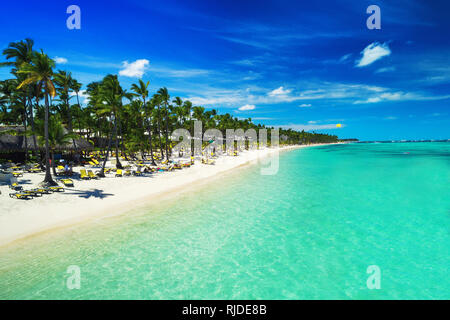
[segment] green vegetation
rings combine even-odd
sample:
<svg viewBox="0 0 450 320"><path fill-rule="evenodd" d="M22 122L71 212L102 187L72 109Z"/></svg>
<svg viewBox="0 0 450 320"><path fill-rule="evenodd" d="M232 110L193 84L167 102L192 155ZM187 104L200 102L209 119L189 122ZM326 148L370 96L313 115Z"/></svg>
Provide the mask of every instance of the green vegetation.
<svg viewBox="0 0 450 320"><path fill-rule="evenodd" d="M33 49L34 43L30 38L22 41L10 43L3 53L6 60L0 66L10 67L12 78L0 82L0 125L7 126L18 125L23 126L24 139L33 136L32 151L36 158L40 157L38 144L46 145L44 154L46 171L45 183L54 184L50 171L50 155L54 153L57 145L72 142L75 149L75 138L80 137L92 142L95 147L106 153L105 162L114 145L117 167L122 168L119 158L119 151L124 155L139 152L143 154L150 153L152 160L154 152L159 151L164 159L169 157L173 143L170 139L170 132L177 128L186 128L193 136L194 120L202 121L204 131L211 128L219 129L225 135L225 129L268 129L268 138L273 128L253 123L251 119L239 119L228 113L220 115L216 109L207 110L200 106L193 106L189 100L184 101L179 97L171 97L166 87L161 89L151 96L148 90L149 82L139 81L128 91L121 87L117 75L106 75L102 81L87 84L85 92L89 98L86 106L81 106L79 98L82 85L72 77L70 72L62 70L55 70L55 63L42 50L38 52ZM337 136L280 129L280 144L302 144L336 142ZM25 150L26 157L30 154ZM26 149L29 144L25 141Z"/></svg>

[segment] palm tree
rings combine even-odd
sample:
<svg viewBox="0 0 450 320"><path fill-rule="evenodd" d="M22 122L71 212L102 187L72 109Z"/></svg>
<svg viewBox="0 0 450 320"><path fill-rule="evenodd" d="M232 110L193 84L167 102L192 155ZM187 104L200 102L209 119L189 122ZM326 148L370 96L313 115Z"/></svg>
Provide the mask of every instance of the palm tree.
<svg viewBox="0 0 450 320"><path fill-rule="evenodd" d="M122 100L125 94L119 83L117 75L107 75L103 80L100 86L100 91L101 101L103 105L99 111L100 114L107 114L113 118L114 131L115 143L116 163L116 167L121 170L122 166L119 159L119 147L118 130L119 114L119 110L122 105Z"/></svg>
<svg viewBox="0 0 450 320"><path fill-rule="evenodd" d="M27 38L26 39L18 42L11 42L7 48L3 50L3 54L7 60L14 59L14 61L9 61L0 63L0 67L5 66L13 66L12 72L18 79L21 82L25 79L16 73L17 71L23 63L30 63L34 52L33 50L34 40ZM34 119L32 97L32 88L29 88L26 95L27 95L29 109L30 119L32 130L34 130ZM33 136L33 143L35 155L38 155L37 148L37 144L36 137ZM28 113L24 110L25 115ZM25 103L24 108L26 109Z"/></svg>
<svg viewBox="0 0 450 320"><path fill-rule="evenodd" d="M153 155L152 139L151 120L151 116L153 108L152 104L147 104L146 100L149 94L148 89L149 81L145 82L139 79L139 84L132 84L131 90L133 90L136 94L140 96L142 100L142 104L144 115L144 121L146 121L147 130L149 138L150 157L153 165L156 165Z"/></svg>
<svg viewBox="0 0 450 320"><path fill-rule="evenodd" d="M151 105L156 106L157 106L157 128L159 139L159 146L161 154L161 158L164 158L164 155L162 147L161 128L161 111L160 106L162 102L161 96L157 95L159 94L154 94L150 102Z"/></svg>
<svg viewBox="0 0 450 320"><path fill-rule="evenodd" d="M64 108L67 114L67 122L69 133L72 133L73 129L71 109L69 99L70 101L69 91L71 88L73 83L73 79L70 72L59 70L54 76L54 82L58 88L60 98L64 101L63 102ZM76 147L75 140L74 138L73 143L74 148Z"/></svg>
<svg viewBox="0 0 450 320"><path fill-rule="evenodd" d="M17 72L18 73L26 74L27 78L16 88L19 89L33 83L37 84L39 92L44 91L45 107L45 122L44 126L45 146L45 155L46 173L44 183L50 185L56 185L52 178L50 171L49 154L48 127L49 117L49 97L55 97L56 93L55 87L52 80L53 76L53 69L55 65L54 61L47 56L42 50L41 53L36 52L32 54L31 63L24 63Z"/></svg>
<svg viewBox="0 0 450 320"><path fill-rule="evenodd" d="M169 141L168 137L168 133L169 127L168 129L169 115L169 104L170 96L166 87L162 87L164 88L159 89L157 93L160 97L161 101L164 105L165 115L165 122L166 126L165 135L165 144L166 158L167 162L169 160L168 147Z"/></svg>

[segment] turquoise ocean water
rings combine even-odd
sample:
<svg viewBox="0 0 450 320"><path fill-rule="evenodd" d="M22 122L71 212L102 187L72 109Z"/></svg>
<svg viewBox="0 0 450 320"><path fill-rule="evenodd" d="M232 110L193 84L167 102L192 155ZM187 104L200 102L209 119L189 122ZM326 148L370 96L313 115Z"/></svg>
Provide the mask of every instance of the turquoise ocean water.
<svg viewBox="0 0 450 320"><path fill-rule="evenodd" d="M331 145L296 150L280 154L280 170L276 176L262 176L258 165L242 168L221 178L179 194L176 199L161 200L159 204L133 211L125 215L106 218L27 239L0 249L0 299L318 299L450 299L449 265L450 241L450 142ZM75 264L81 269L81 289L67 290L67 267ZM369 290L366 283L368 276L367 267L377 265L381 272L381 289Z"/></svg>

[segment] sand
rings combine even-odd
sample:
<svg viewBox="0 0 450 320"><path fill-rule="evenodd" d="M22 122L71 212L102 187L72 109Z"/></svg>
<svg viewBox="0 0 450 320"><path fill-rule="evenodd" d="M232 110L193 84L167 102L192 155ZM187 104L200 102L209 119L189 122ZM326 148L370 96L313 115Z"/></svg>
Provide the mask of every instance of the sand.
<svg viewBox="0 0 450 320"><path fill-rule="evenodd" d="M18 200L9 197L9 193L14 192L5 185L0 185L0 247L19 239L57 228L68 226L106 215L124 214L137 206L155 201L164 194L188 188L197 182L211 179L220 174L231 171L241 166L256 162L274 154L274 152L290 150L308 146L291 146L278 149L268 148L261 150L243 151L237 157L227 156L222 156L216 159L216 165L206 165L197 160L192 167L174 171L150 174L139 177L132 176L128 177L116 178L114 174L110 174L105 178L97 180L81 180L74 176L74 187L67 187L64 193L55 193L35 198L31 200ZM19 183L26 189L37 187L39 183L43 181L44 173L25 173L23 177L19 178ZM81 168L74 168L74 172L78 173ZM85 167L85 169L99 170L97 168Z"/></svg>

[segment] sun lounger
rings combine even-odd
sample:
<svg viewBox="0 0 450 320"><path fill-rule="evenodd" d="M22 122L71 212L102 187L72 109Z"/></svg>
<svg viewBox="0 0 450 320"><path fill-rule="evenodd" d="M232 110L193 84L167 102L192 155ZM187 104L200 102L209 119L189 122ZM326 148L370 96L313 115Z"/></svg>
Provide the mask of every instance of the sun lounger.
<svg viewBox="0 0 450 320"><path fill-rule="evenodd" d="M98 176L94 174L92 170L88 170L87 174L88 173L89 178L94 179L99 179L99 178Z"/></svg>
<svg viewBox="0 0 450 320"><path fill-rule="evenodd" d="M124 175L125 176L131 176L132 172L131 174L131 170L125 170Z"/></svg>
<svg viewBox="0 0 450 320"><path fill-rule="evenodd" d="M11 193L8 195L12 198L20 199L25 200L31 199L34 198L30 195L25 193Z"/></svg>
<svg viewBox="0 0 450 320"><path fill-rule="evenodd" d="M122 169L117 169L116 174L115 176L118 177L123 177L123 175L122 171L123 173Z"/></svg>
<svg viewBox="0 0 450 320"><path fill-rule="evenodd" d="M60 179L61 183L63 183L66 187L70 186L68 187L73 187L74 185L74 184L72 179Z"/></svg>
<svg viewBox="0 0 450 320"><path fill-rule="evenodd" d="M31 189L30 191L42 194L49 194L53 192L53 191L47 188L34 188L36 189Z"/></svg>
<svg viewBox="0 0 450 320"><path fill-rule="evenodd" d="M63 192L65 191L63 187L57 186L51 186L53 187L49 187L48 189L54 192Z"/></svg>
<svg viewBox="0 0 450 320"><path fill-rule="evenodd" d="M14 172L12 173L14 178L15 177L18 178L16 177L21 177L24 175L20 172Z"/></svg>
<svg viewBox="0 0 450 320"><path fill-rule="evenodd" d="M25 190L20 193L31 195L29 196L36 197L41 197L43 193L41 192L30 190Z"/></svg>
<svg viewBox="0 0 450 320"><path fill-rule="evenodd" d="M9 188L15 190L15 191L19 191L23 190L23 188L21 185L20 187L16 181L14 184L13 182L10 186L9 184Z"/></svg>
<svg viewBox="0 0 450 320"><path fill-rule="evenodd" d="M88 174L87 174L85 169L81 169L80 172L80 178L85 180L89 180L90 178Z"/></svg>
<svg viewBox="0 0 450 320"><path fill-rule="evenodd" d="M206 159L202 158L202 163L205 164L210 165L214 165L215 163L215 161L211 159Z"/></svg>

